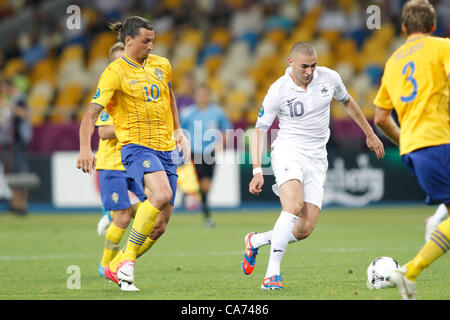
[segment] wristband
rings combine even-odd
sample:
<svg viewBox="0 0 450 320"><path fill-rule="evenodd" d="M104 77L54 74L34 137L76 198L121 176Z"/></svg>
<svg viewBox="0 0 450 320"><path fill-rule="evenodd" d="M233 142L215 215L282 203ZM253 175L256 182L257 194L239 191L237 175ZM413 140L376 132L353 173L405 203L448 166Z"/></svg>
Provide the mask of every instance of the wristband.
<svg viewBox="0 0 450 320"><path fill-rule="evenodd" d="M256 167L258 168L254 168L253 171L253 175L257 174L258 173L262 174L263 172L261 167Z"/></svg>

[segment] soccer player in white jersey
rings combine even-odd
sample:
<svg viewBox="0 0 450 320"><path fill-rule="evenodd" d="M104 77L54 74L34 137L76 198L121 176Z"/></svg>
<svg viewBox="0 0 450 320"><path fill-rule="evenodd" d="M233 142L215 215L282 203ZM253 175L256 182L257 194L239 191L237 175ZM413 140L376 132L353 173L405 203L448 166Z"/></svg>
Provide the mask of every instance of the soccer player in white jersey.
<svg viewBox="0 0 450 320"><path fill-rule="evenodd" d="M262 173L261 158L265 134L277 115L279 119L279 130L277 138L272 144L271 163L276 180L273 190L280 197L281 213L272 230L262 233L252 232L245 236L245 252L242 264L243 273L248 275L253 271L259 247L270 244L271 248L268 266L261 289L283 289L280 274L280 264L288 243L305 239L310 235L316 223L322 204L326 172L328 167L326 145L329 139L330 103L333 97L341 103L346 111L365 133L367 147L376 153L378 159L384 157L384 147L365 117L357 103L348 93L338 73L326 67L317 66L317 56L313 47L308 42L298 42L293 45L288 61L289 65L284 75L271 85L264 99L251 140L251 153L253 168L253 178L249 185L249 192L257 196L262 190L264 179Z"/></svg>

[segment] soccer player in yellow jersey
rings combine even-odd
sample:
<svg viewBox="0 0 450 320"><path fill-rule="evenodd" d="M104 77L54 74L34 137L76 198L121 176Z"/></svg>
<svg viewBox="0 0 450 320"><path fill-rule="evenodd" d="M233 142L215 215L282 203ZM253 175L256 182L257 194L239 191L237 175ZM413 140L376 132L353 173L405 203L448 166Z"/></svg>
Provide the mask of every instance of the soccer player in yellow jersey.
<svg viewBox="0 0 450 320"><path fill-rule="evenodd" d="M122 58L110 63L103 73L99 81L97 90L81 123L80 130L80 153L77 160L77 167L88 173L95 169L96 159L91 148L91 139L97 118L104 108L114 118L115 132L121 152L122 162L128 174L134 179L141 191L145 193L146 199L138 209L125 248L105 267L105 276L119 284L120 288L125 291L138 290L134 284L134 266L138 251L154 229L158 215L170 217L173 208L177 182L176 170L180 152L186 159L190 153L190 143L184 136L180 126L175 98L171 85L171 65L166 58L150 54L155 36L153 25L142 17L130 17L123 23L119 22L112 25L113 30L118 33L121 41L126 45ZM165 229L168 220L161 222L160 228ZM115 100L115 104L108 104L111 99Z"/></svg>
<svg viewBox="0 0 450 320"><path fill-rule="evenodd" d="M401 158L426 193L426 203L430 205L444 203L449 211L450 203L450 117L449 113L450 39L439 38L431 35L436 27L436 14L432 5L426 0L413 0L405 3L402 12L402 30L408 37L405 43L391 55L386 64L380 88L374 101L375 107L375 122L388 137L399 145ZM414 258L392 274L391 279L398 287L403 299L416 299L416 280L420 272L450 249L450 219L446 218L431 235L430 239ZM397 113L400 129L390 114L394 108Z"/></svg>
<svg viewBox="0 0 450 320"><path fill-rule="evenodd" d="M114 258L118 251L120 242L133 215L135 214L137 205L136 198L141 201L145 201L145 194L141 192L132 178L128 176L122 164L120 151L117 147L118 142L115 136L114 129L114 120L104 109L99 116L96 124L100 138L98 150L96 156L97 160L96 167L99 178L99 183L103 208L107 213L100 220L98 226L99 235L105 235L105 241L102 258L98 268L99 274L104 277L104 269L109 262ZM109 56L111 62L121 58L124 50L124 44L121 42L116 42L110 49ZM131 202L128 190L133 190L136 195ZM112 224L108 217L113 214ZM108 103L114 103L113 99Z"/></svg>

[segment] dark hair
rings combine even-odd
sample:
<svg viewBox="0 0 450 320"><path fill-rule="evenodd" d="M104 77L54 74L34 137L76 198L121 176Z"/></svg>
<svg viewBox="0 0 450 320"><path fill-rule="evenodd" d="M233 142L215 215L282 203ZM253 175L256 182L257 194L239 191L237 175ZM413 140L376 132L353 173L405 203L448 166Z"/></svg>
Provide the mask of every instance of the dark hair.
<svg viewBox="0 0 450 320"><path fill-rule="evenodd" d="M146 19L138 16L134 16L127 19L124 23L120 22L112 23L109 26L110 29L117 33L118 38L121 42L125 43L125 39L128 35L133 38L139 33L139 28L144 28L150 30L154 30L153 24Z"/></svg>
<svg viewBox="0 0 450 320"><path fill-rule="evenodd" d="M401 20L403 25L405 26L407 35L418 32L423 33L431 33L433 26L436 22L436 13L434 7L426 0L412 0L407 2L404 6L402 10Z"/></svg>

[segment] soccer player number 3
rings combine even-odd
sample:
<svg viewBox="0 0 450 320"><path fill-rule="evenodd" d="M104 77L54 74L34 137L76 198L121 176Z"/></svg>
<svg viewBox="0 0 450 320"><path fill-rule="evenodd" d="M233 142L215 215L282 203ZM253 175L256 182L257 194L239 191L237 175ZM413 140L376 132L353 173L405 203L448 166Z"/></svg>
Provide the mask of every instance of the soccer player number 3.
<svg viewBox="0 0 450 320"><path fill-rule="evenodd" d="M150 88L150 93L147 87L144 87L145 93L146 91L147 102L155 100L159 98L160 91L157 85L153 84Z"/></svg>
<svg viewBox="0 0 450 320"><path fill-rule="evenodd" d="M400 98L402 102L407 103L411 102L416 98L417 94L417 89L418 87L416 79L413 77L415 69L415 65L413 61L410 61L404 66L402 71L402 75L405 75L410 68L410 72L406 80L412 83L413 89L412 93L408 96L401 96Z"/></svg>

